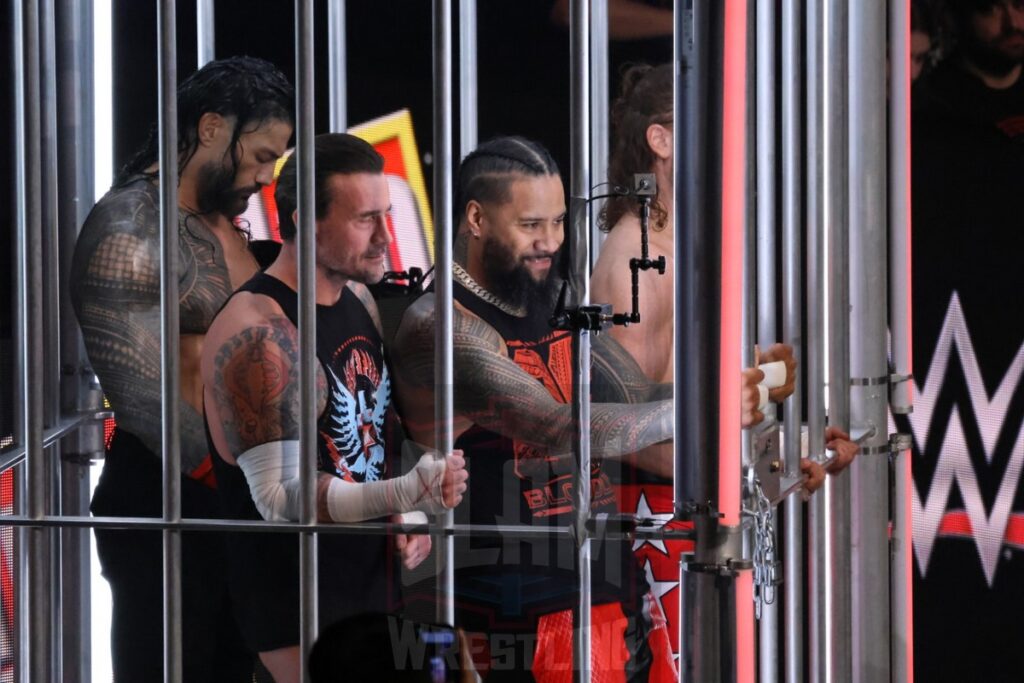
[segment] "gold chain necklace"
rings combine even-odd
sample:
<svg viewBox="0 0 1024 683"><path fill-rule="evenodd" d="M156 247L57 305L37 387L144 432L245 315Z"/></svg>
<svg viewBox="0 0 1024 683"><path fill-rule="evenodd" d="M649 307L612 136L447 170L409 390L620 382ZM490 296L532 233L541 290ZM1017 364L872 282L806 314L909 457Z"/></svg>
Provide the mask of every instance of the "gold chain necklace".
<svg viewBox="0 0 1024 683"><path fill-rule="evenodd" d="M526 308L522 306L514 306L502 300L484 288L472 278L472 277L459 263L453 263L453 273L456 279L467 289L486 302L496 307L503 312L514 317L521 318L525 318L527 314Z"/></svg>

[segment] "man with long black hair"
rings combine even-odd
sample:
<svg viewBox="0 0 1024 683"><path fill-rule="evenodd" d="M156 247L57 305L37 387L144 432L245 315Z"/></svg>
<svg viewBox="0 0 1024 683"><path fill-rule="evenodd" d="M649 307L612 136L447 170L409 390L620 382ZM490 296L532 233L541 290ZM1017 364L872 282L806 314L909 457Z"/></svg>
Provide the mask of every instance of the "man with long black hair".
<svg viewBox="0 0 1024 683"><path fill-rule="evenodd" d="M118 421L91 507L94 514L106 516L160 517L162 490L160 303L159 174L172 172L178 183L179 227L177 236L180 321L180 372L181 510L184 518L220 517L203 426L199 361L204 337L213 317L234 289L258 271L257 262L247 248L247 236L232 222L246 207L249 196L272 181L275 162L285 152L293 130L294 89L273 64L245 57L211 62L182 82L178 91L178 166L163 170L158 163L158 135L155 125L146 144L120 173L113 188L96 205L85 222L76 246L70 279L72 298L91 362ZM98 555L113 596L112 650L116 681L162 681L162 546L159 532L96 530ZM188 681L252 681L252 659L242 646L227 603L227 586L224 579L222 539L217 533L182 533L182 568L184 678Z"/></svg>

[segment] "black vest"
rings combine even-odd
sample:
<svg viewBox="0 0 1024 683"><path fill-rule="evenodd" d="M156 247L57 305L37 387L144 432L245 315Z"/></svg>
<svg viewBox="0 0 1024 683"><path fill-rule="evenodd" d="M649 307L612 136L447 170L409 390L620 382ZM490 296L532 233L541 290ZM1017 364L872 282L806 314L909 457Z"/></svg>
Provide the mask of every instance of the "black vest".
<svg viewBox="0 0 1024 683"><path fill-rule="evenodd" d="M347 287L334 306L316 306L317 326L316 354L328 380L328 402L317 423L319 435L317 470L358 483L394 477L388 442L399 443L398 430L390 405L390 378L380 335L364 306ZM393 611L397 605L397 571L387 535L319 535L319 585L321 625L326 625L349 615L367 611ZM252 582L252 595L261 595L261 601L279 603L284 607L293 597L295 614L279 614L266 609L267 618L293 618L298 636L298 561L296 537L283 534L235 533L228 536L234 570L231 581ZM242 471L219 457L211 441L210 447L225 516L234 519L261 519ZM237 290L267 296L277 302L290 321L297 326L298 295L283 282L260 272Z"/></svg>
<svg viewBox="0 0 1024 683"><path fill-rule="evenodd" d="M568 537L518 542L474 535L467 540L457 538L458 566L456 585L461 622L480 629L531 627L537 616L571 608L578 598L578 584L574 544ZM456 511L456 520L476 524L526 524L535 526L566 527L573 522L572 478L575 465L573 455L554 457L541 448L474 426L458 437L455 446L464 450L470 472L468 497ZM552 311L534 305L526 318L516 318L479 298L456 282L454 286L454 300L492 326L505 341L509 358L543 385L559 404L572 401L572 333L552 329L548 322ZM592 604L622 601L628 609L647 588L626 543L593 541L592 545ZM617 512L613 488L598 459L591 464L592 513L613 513Z"/></svg>

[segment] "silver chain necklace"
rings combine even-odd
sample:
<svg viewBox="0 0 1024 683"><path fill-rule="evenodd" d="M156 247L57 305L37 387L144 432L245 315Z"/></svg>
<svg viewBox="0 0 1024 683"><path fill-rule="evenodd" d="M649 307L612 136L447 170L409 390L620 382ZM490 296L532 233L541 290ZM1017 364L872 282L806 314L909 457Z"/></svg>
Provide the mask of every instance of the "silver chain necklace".
<svg viewBox="0 0 1024 683"><path fill-rule="evenodd" d="M456 279L467 289L486 302L496 307L503 312L514 317L521 318L525 318L527 314L526 308L522 306L514 306L504 301L484 288L472 278L472 277L459 263L453 263L453 273Z"/></svg>

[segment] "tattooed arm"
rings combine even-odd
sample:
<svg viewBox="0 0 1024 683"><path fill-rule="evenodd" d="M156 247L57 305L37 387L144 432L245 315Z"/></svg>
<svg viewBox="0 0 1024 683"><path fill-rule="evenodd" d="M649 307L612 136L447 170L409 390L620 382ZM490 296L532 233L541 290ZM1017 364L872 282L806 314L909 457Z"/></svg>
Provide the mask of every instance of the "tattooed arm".
<svg viewBox="0 0 1024 683"><path fill-rule="evenodd" d="M269 521L299 520L301 499L300 462L306 455L299 450L300 412L299 378L300 366L297 329L263 296L241 293L231 301L211 327L202 363L208 421L212 438L221 457L241 467L257 510ZM362 483L344 481L330 472L318 472L316 488L317 519L326 522L356 522L389 514L415 511L436 512L460 502L467 474L460 455L442 461L425 453L411 472L400 477ZM323 367L316 363L317 414L322 414L328 401L328 384Z"/></svg>
<svg viewBox="0 0 1024 683"><path fill-rule="evenodd" d="M251 449L270 444L297 443L300 429L299 358L297 331L290 321L278 312L261 310L255 295L238 295L224 310L211 327L202 361L202 369L210 431L218 452L230 462L235 462ZM326 473L317 473L317 516L320 521L331 521L326 504L326 491L334 477ZM321 413L326 403L327 383L322 367L316 363L317 413ZM254 501L263 512L264 503L254 491Z"/></svg>
<svg viewBox="0 0 1024 683"><path fill-rule="evenodd" d="M671 383L658 384L649 379L626 349L609 334L591 335L592 353L592 400L601 402L634 403L662 400L672 400L673 388Z"/></svg>
<svg viewBox="0 0 1024 683"><path fill-rule="evenodd" d="M566 453L572 449L572 405L556 402L544 387L507 356L504 343L493 327L457 306L454 315L454 398L456 415L509 438L548 448L552 453ZM596 457L616 457L671 438L672 405L668 400L627 405L610 403L592 403L592 454ZM395 364L401 391L422 393L434 387L434 321L432 297L422 298L408 310L396 338ZM408 397L402 404L408 408Z"/></svg>
<svg viewBox="0 0 1024 683"><path fill-rule="evenodd" d="M156 190L148 181L139 181L102 200L90 213L76 245L69 283L72 300L83 334L89 359L115 412L118 425L139 438L153 453L162 456L161 421L161 400L159 240L159 211ZM193 406L183 400L180 405L182 470L188 472L196 468L208 454L201 416ZM199 292L216 289L219 294L206 297L210 301L203 305L211 317L226 295L220 281L200 271L199 260L192 255L181 254L181 296L196 302ZM186 327L193 313L182 311L182 328Z"/></svg>

